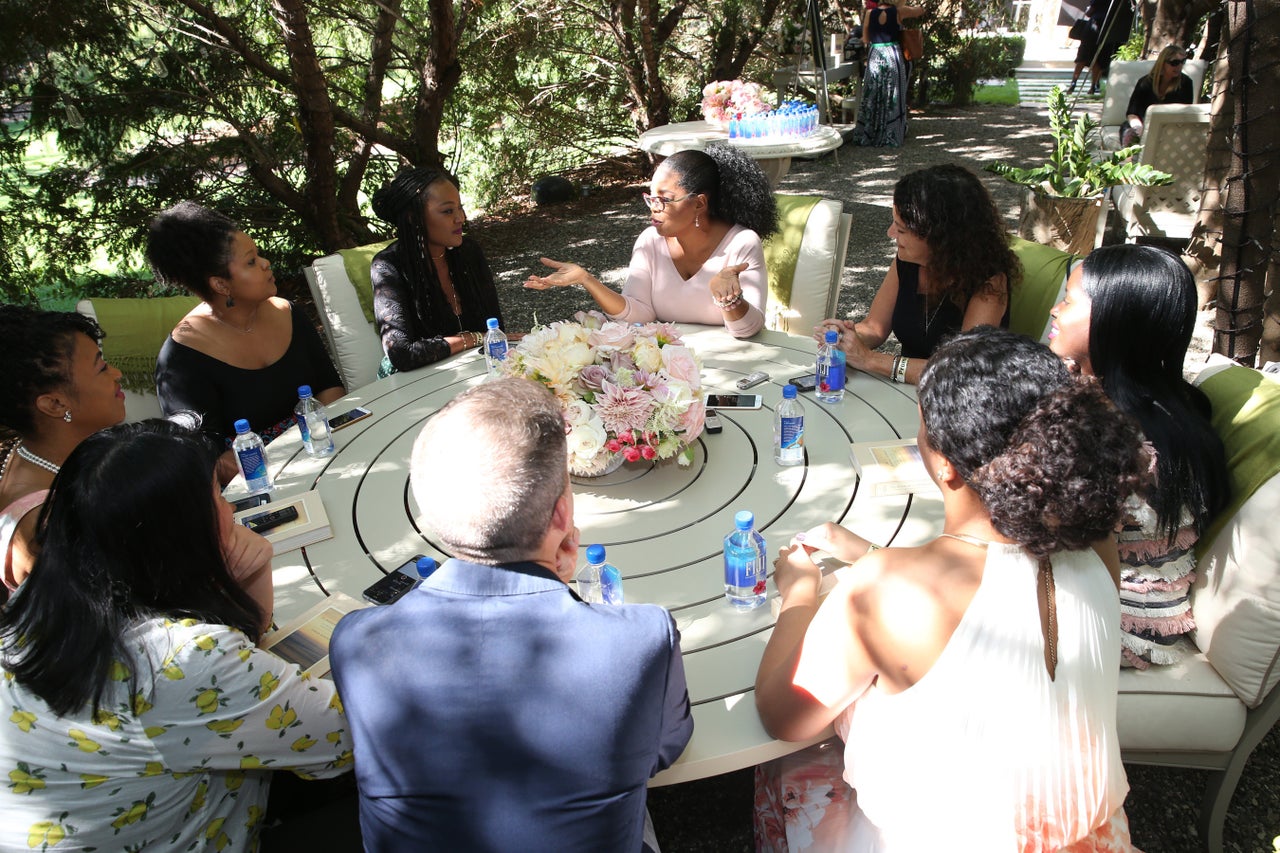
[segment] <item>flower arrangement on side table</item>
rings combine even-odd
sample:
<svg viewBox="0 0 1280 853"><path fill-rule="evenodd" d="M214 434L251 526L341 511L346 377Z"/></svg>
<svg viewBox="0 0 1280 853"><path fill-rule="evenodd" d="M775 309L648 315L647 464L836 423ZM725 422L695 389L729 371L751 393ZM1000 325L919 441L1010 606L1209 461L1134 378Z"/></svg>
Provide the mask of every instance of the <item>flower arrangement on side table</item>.
<svg viewBox="0 0 1280 853"><path fill-rule="evenodd" d="M704 86L701 108L704 119L710 122L726 123L733 118L743 117L771 111L773 106L765 101L762 87L758 84L736 80L731 81L715 81Z"/></svg>
<svg viewBox="0 0 1280 853"><path fill-rule="evenodd" d="M575 313L575 322L558 322L532 330L509 352L504 369L510 375L535 380L547 386L559 399L565 413L570 471L587 477L604 473L620 458L624 461L661 460L677 456L681 466L692 462L692 443L703 430L705 410L698 357L681 340L679 332L671 324L655 323L633 326L608 320L602 313Z"/></svg>

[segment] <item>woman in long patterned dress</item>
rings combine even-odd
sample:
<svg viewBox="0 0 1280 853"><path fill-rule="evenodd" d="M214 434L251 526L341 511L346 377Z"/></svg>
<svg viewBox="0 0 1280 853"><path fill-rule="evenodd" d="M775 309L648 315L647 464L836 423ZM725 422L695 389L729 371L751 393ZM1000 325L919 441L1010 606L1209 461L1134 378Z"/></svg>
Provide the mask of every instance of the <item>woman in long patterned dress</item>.
<svg viewBox="0 0 1280 853"><path fill-rule="evenodd" d="M855 132L855 139L858 145L881 147L885 146L900 147L905 139L908 110L906 100L908 82L908 70L900 45L902 20L922 16L926 11L923 7L898 5L898 0L881 0L877 8L864 12L862 28L862 40L867 49L862 95Z"/></svg>

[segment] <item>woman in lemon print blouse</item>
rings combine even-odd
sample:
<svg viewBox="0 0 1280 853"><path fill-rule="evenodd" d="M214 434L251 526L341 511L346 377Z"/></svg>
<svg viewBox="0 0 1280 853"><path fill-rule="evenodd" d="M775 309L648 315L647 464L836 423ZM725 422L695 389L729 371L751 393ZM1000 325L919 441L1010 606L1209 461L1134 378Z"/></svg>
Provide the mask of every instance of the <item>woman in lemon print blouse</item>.
<svg viewBox="0 0 1280 853"><path fill-rule="evenodd" d="M255 647L264 617L261 606L234 582L224 555L233 525L230 508L217 491L212 460L196 437L162 421L118 426L88 437L71 453L55 480L40 523L43 545L34 572L0 615L0 763L0 850L64 848L242 851L254 848L264 817L271 770L291 770L305 777L334 776L349 769L352 760L344 716L331 681L305 679L298 667Z"/></svg>

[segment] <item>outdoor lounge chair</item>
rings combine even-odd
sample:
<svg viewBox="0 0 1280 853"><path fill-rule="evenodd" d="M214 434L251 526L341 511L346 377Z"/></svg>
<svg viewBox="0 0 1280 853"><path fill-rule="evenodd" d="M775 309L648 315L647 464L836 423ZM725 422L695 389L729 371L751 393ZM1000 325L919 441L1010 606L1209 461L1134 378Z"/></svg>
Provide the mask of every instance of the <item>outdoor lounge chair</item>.
<svg viewBox="0 0 1280 853"><path fill-rule="evenodd" d="M1107 151L1118 150L1121 146L1121 130L1126 121L1128 104L1138 80L1149 73L1154 65L1154 60L1139 60L1141 61L1112 62L1106 80L1106 88L1100 121L1099 147ZM1204 60L1188 59L1182 70L1193 81L1193 102L1198 103L1207 65Z"/></svg>
<svg viewBox="0 0 1280 853"><path fill-rule="evenodd" d="M1117 186L1112 188L1112 201L1116 212L1123 222L1126 242L1134 242L1137 238L1189 239L1197 218L1203 191L1210 117L1208 103L1187 105L1154 105L1147 111L1140 162L1174 175L1174 183L1163 186Z"/></svg>

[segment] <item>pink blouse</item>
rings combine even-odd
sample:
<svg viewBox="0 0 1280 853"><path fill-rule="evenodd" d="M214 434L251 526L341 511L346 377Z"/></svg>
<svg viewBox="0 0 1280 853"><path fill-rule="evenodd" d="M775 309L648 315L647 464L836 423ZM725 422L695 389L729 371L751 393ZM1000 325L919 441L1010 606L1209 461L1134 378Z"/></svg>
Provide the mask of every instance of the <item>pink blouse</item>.
<svg viewBox="0 0 1280 853"><path fill-rule="evenodd" d="M706 263L690 279L684 279L676 268L664 238L651 226L641 233L634 246L626 283L622 292L626 305L624 311L611 318L626 323L659 321L724 326L736 338L751 337L763 327L767 292L767 277L761 240L754 231L736 225L731 227ZM746 262L750 266L738 276L742 293L749 306L747 313L735 320L726 320L722 311L713 302L709 287L710 281L723 267Z"/></svg>

